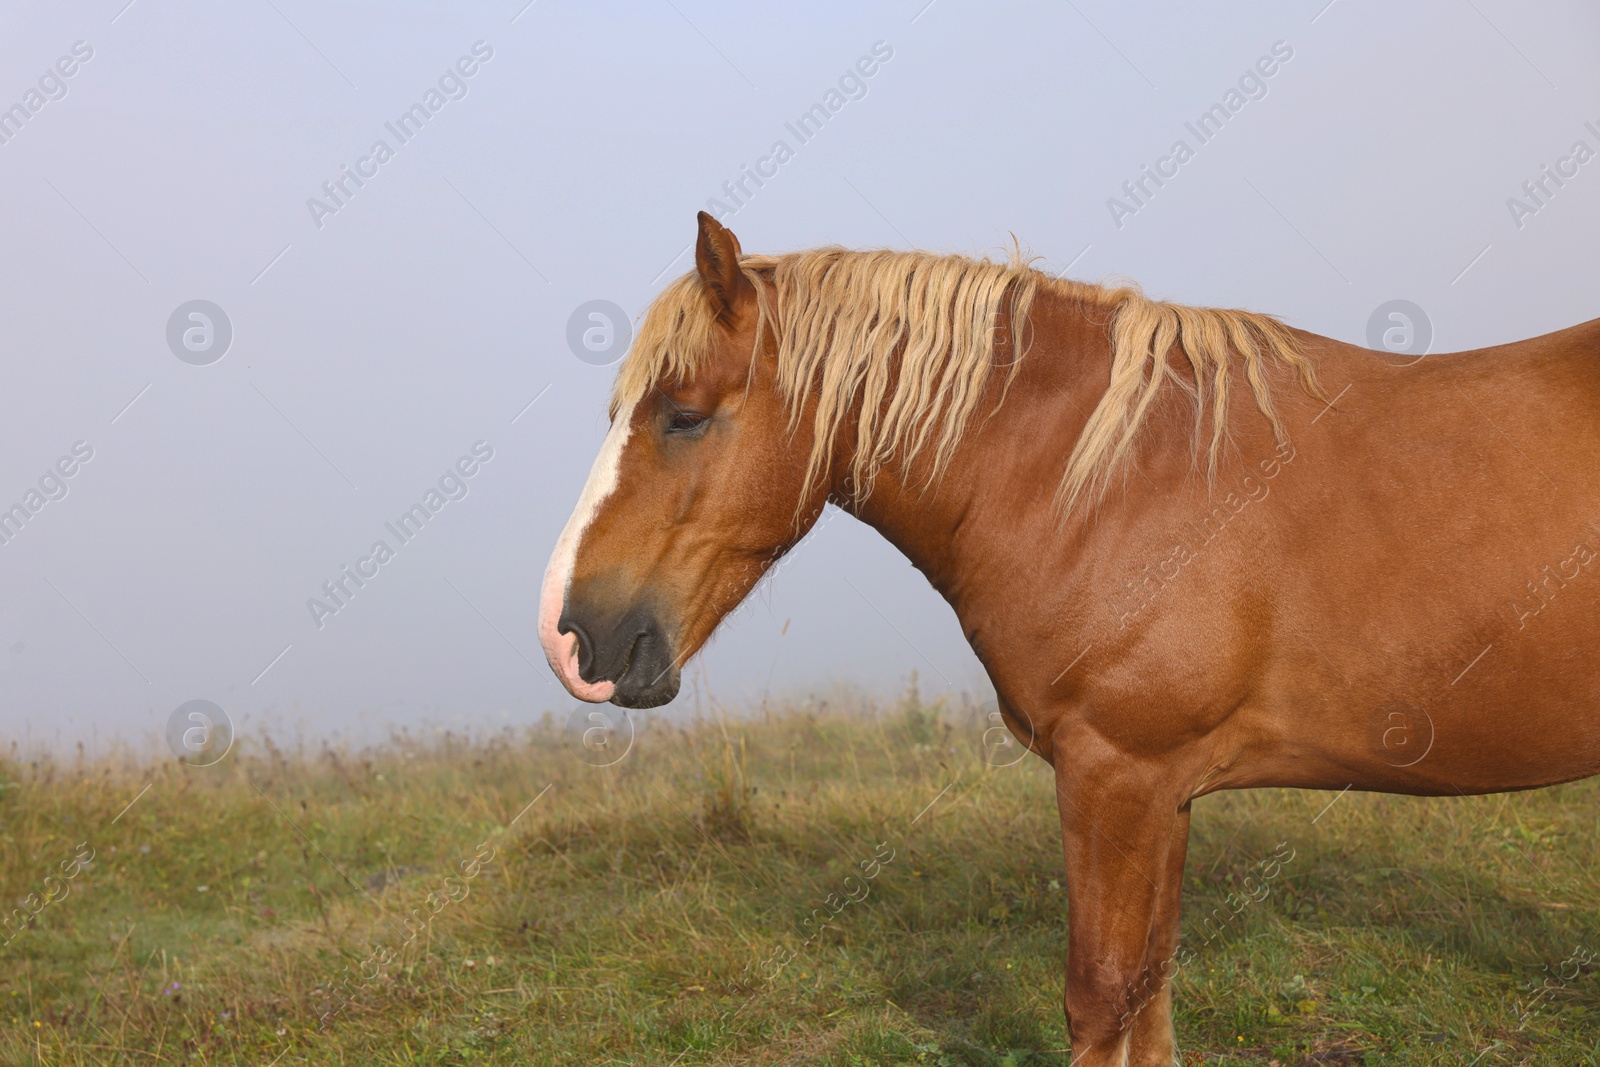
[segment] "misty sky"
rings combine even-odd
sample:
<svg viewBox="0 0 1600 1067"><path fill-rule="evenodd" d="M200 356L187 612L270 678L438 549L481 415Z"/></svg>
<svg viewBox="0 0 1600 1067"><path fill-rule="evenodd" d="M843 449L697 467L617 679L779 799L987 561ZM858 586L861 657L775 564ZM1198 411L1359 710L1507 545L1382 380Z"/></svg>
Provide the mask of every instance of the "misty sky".
<svg viewBox="0 0 1600 1067"><path fill-rule="evenodd" d="M1361 343L1380 304L1408 299L1427 313L1434 352L1511 341L1600 315L1600 65L1600 11L1591 4L1306 2L1020 5L948 0L793 7L658 0L618 6L536 3L100 0L0 7L0 174L5 389L0 390L0 508L23 507L0 543L0 731L26 745L159 738L170 711L191 698L217 701L239 728L379 734L393 724L517 724L574 707L547 672L534 633L539 577L603 434L611 366L568 345L569 321L580 306L606 300L635 317L669 278L690 268L695 213L713 199L748 251L779 251L827 243L985 253L1018 239L1051 266L1086 281L1128 276L1159 298L1269 310L1297 326ZM917 670L925 693L985 691L951 612L892 548L848 516L834 513L686 672L682 709L707 692L731 706L841 681L890 692ZM348 567L370 575L335 612L307 606ZM423 530L388 528L418 503L431 510Z"/></svg>

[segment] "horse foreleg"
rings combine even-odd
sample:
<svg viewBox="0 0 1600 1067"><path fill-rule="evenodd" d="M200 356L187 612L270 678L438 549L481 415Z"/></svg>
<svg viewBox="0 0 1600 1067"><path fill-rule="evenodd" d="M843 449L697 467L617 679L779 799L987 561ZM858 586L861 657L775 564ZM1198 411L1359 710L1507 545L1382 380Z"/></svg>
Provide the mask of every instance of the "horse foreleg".
<svg viewBox="0 0 1600 1067"><path fill-rule="evenodd" d="M1175 972L1179 901L1188 823L1187 798L1176 796L1170 769L1131 766L1124 760L1086 761L1058 760L1057 791L1063 829L1070 926L1065 1001L1075 1067L1171 1067L1175 1053L1170 1017L1170 980Z"/></svg>
<svg viewBox="0 0 1600 1067"><path fill-rule="evenodd" d="M1181 897L1190 819L1190 806L1186 803L1179 810L1170 835L1166 867L1160 882L1160 892L1149 935L1146 969L1148 988L1141 984L1135 1014L1127 1026L1130 1032L1129 1067L1169 1067L1176 1062L1177 1052L1172 1022L1172 980L1179 969L1178 942L1181 926Z"/></svg>

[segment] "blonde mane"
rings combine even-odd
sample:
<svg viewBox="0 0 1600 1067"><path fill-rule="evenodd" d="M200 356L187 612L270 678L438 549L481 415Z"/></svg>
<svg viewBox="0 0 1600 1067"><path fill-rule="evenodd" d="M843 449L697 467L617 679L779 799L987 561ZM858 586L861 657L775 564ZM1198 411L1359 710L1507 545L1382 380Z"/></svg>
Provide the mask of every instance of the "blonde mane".
<svg viewBox="0 0 1600 1067"><path fill-rule="evenodd" d="M768 331L777 339L776 382L796 428L807 396L815 395L814 437L806 475L807 494L831 465L836 437L854 408L856 449L848 489L857 501L866 498L881 467L897 457L906 465L931 446L930 481L942 472L964 435L995 371L1003 373L1002 399L1029 347L1031 308L1041 288L1107 313L1112 351L1110 382L1068 457L1055 500L1064 515L1086 497L1098 500L1132 447L1152 403L1170 379L1194 394L1198 436L1209 406L1212 421L1207 477L1214 477L1225 435L1233 365L1239 362L1258 406L1281 444L1287 437L1271 401L1268 361L1292 370L1311 393L1321 395L1312 366L1299 351L1292 332L1271 316L1242 311L1198 308L1153 301L1131 286L1111 288L1053 278L1017 260L1008 264L924 252L858 251L829 247L780 256L741 256L740 266L759 296L758 350ZM691 379L712 353L716 321L699 275L692 271L669 284L648 309L616 382L611 413L629 409L659 381ZM1177 346L1194 371L1194 386L1174 373L1166 356Z"/></svg>

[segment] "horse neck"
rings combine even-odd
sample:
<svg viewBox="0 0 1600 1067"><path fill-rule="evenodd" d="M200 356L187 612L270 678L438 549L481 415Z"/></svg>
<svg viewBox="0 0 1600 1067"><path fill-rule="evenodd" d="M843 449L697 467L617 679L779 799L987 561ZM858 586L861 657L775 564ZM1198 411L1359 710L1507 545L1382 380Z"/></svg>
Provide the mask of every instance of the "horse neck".
<svg viewBox="0 0 1600 1067"><path fill-rule="evenodd" d="M984 401L945 470L930 484L928 462L921 456L908 467L892 461L881 470L866 501L853 503L837 490L832 499L894 543L960 613L989 585L985 578L996 570L1029 565L1028 545L1042 543L1025 534L1031 530L1043 539L1061 528L1055 497L1069 454L1108 381L1111 353L1104 308L1092 308L1059 293L1040 291L1031 316L1027 350L1008 389L999 370L993 376ZM848 470L849 454L842 453L836 470ZM1013 357L1005 351L996 354L1001 363Z"/></svg>

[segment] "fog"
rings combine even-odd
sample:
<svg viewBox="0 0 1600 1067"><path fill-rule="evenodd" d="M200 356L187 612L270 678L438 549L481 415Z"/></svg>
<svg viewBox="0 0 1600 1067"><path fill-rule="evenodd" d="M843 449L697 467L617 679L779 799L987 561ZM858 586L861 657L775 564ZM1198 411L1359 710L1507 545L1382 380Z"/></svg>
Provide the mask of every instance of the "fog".
<svg viewBox="0 0 1600 1067"><path fill-rule="evenodd" d="M238 731L364 738L423 724L481 731L574 709L545 666L535 632L539 576L606 429L605 401L627 325L670 278L691 268L695 211L710 207L753 252L835 244L1000 254L1014 236L1050 268L1084 280L1131 277L1160 299L1253 308L1346 341L1443 351L1515 340L1600 314L1599 10L1589 4L1291 2L1023 5L946 0L797 6L795 10L677 0L614 6L538 3L98 0L81 4L5 4L0 23L0 228L6 386L0 396L0 617L0 731L25 747L157 743L175 707L202 698L225 708ZM914 671L924 694L982 694L987 684L948 607L873 530L834 510L691 665L672 715L849 685L871 694L899 691Z"/></svg>

